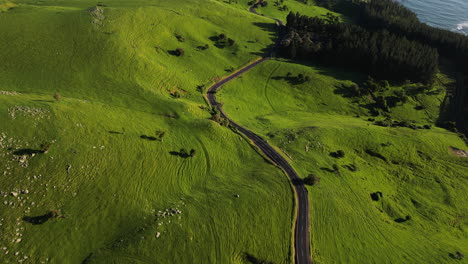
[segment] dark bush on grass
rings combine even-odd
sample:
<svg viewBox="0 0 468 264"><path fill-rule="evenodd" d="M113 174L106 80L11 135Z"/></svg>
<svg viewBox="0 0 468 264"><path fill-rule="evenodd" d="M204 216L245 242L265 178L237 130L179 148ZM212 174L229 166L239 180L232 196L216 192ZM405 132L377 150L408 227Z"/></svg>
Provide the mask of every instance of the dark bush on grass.
<svg viewBox="0 0 468 264"><path fill-rule="evenodd" d="M320 183L320 177L316 176L318 175L313 174L309 174L306 178L303 179L304 184L314 186L312 185L316 185Z"/></svg>
<svg viewBox="0 0 468 264"><path fill-rule="evenodd" d="M382 192L378 191L378 192L371 193L370 195L372 200L375 201L379 201L383 196Z"/></svg>
<svg viewBox="0 0 468 264"><path fill-rule="evenodd" d="M198 46L197 49L200 50L205 50L209 49L209 45L207 44L206 44L202 46Z"/></svg>
<svg viewBox="0 0 468 264"><path fill-rule="evenodd" d="M60 101L61 99L61 95L59 93L55 93L54 96L53 96L56 101Z"/></svg>
<svg viewBox="0 0 468 264"><path fill-rule="evenodd" d="M174 52L175 55L181 57L179 56L183 56L185 53L185 52L183 48L177 48Z"/></svg>
<svg viewBox="0 0 468 264"><path fill-rule="evenodd" d="M195 149L191 149L189 155L190 157L194 157L196 153L196 150Z"/></svg>
<svg viewBox="0 0 468 264"><path fill-rule="evenodd" d="M45 143L41 145L41 148L40 152L44 154L47 154L50 149L51 145L50 143Z"/></svg>
<svg viewBox="0 0 468 264"><path fill-rule="evenodd" d="M387 162L387 158L382 155L381 154L374 151L367 149L369 150L365 150L365 152L371 156L378 158L386 162Z"/></svg>
<svg viewBox="0 0 468 264"><path fill-rule="evenodd" d="M178 41L180 42L184 42L185 40L185 39L182 35L178 34L175 35Z"/></svg>
<svg viewBox="0 0 468 264"><path fill-rule="evenodd" d="M332 167L334 172L336 173L340 172L338 171L340 170L338 165L336 164L335 163Z"/></svg>
<svg viewBox="0 0 468 264"><path fill-rule="evenodd" d="M354 164L351 164L343 166L349 170L349 171L354 172L358 171L358 169L356 165Z"/></svg>
<svg viewBox="0 0 468 264"><path fill-rule="evenodd" d="M345 152L342 150L338 150L338 151L330 153L330 157L331 156L335 158L343 158L345 156Z"/></svg>

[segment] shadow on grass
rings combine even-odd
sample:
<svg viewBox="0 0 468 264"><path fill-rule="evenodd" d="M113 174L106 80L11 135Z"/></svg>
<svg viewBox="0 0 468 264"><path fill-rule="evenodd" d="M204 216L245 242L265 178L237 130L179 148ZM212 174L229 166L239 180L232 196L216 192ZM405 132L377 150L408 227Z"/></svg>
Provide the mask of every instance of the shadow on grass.
<svg viewBox="0 0 468 264"><path fill-rule="evenodd" d="M269 32L270 38L273 42L273 43L264 48L259 51L261 52L252 52L251 54L259 56L264 56L270 54L274 48L275 48L278 37L279 32L277 26L273 23L268 23L254 22L253 25L260 28L264 31Z"/></svg>
<svg viewBox="0 0 468 264"><path fill-rule="evenodd" d="M176 151L170 151L169 153L174 156L178 156L184 158L189 158L190 156L189 154L183 151L178 152Z"/></svg>
<svg viewBox="0 0 468 264"><path fill-rule="evenodd" d="M260 259L249 253L244 253L244 257L243 255L244 260L248 262L248 263L255 264L273 264L273 262L271 262L264 260Z"/></svg>
<svg viewBox="0 0 468 264"><path fill-rule="evenodd" d="M144 135L141 135L140 138L151 141L158 141L158 139L156 137Z"/></svg>
<svg viewBox="0 0 468 264"><path fill-rule="evenodd" d="M51 100L33 100L31 101L38 102L43 102L52 103L55 101Z"/></svg>
<svg viewBox="0 0 468 264"><path fill-rule="evenodd" d="M42 224L46 222L51 219L59 217L59 213L56 211L51 211L43 215L37 216L26 216L22 218L23 221L36 225Z"/></svg>
<svg viewBox="0 0 468 264"><path fill-rule="evenodd" d="M34 154L42 154L45 152L42 150L26 149L21 149L13 152L13 155L21 156L25 155L29 155L30 156Z"/></svg>

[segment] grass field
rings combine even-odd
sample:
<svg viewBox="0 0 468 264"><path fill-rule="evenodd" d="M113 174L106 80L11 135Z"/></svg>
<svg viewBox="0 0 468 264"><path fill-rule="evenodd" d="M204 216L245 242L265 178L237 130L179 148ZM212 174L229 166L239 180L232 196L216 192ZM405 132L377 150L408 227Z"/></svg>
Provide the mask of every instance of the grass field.
<svg viewBox="0 0 468 264"><path fill-rule="evenodd" d="M313 65L306 66L282 61L268 61L243 77L228 85L218 93L226 112L232 119L262 135L279 148L303 177L313 172L321 178L321 184L309 188L311 209L311 244L315 263L459 263L448 255L467 251L467 176L468 160L453 156L448 147L467 148L463 141L455 134L439 128L419 130L379 127L366 120L371 117L366 106L370 98L347 98L343 96L342 85L365 80L364 76ZM432 124L437 120L440 101L445 94L428 92L410 97L407 103L391 109L390 117L397 120L414 120L418 124ZM289 71L294 76L300 73L311 77L311 81L304 84L294 84L284 79ZM345 157L340 159L334 158L329 154L343 149ZM378 202L372 200L370 193L382 192L383 196ZM422 102L426 105L425 110L414 110ZM433 90L442 89L436 85ZM403 222L410 215L410 220Z"/></svg>
<svg viewBox="0 0 468 264"><path fill-rule="evenodd" d="M209 120L210 114L199 107L207 105L196 86L203 86L258 57L264 47L272 43L276 27L269 20L221 2L196 0L178 1L112 1L96 9L96 1L11 1L16 7L0 13L0 133L0 189L1 193L0 228L0 263L113 263L247 263L254 258L279 263L290 263L293 197L287 178L277 169L263 160L239 135ZM223 33L237 42L232 47L218 48L210 38ZM183 148L196 150L195 156L183 158L178 152ZM60 217L43 222L51 210L57 210ZM169 53L179 47L185 50L184 56L178 57ZM165 131L163 141L152 141L157 131ZM41 144L51 144L47 154L41 153ZM54 101L53 95L58 92L61 96L60 101ZM205 51L196 48L206 44L210 46Z"/></svg>
<svg viewBox="0 0 468 264"><path fill-rule="evenodd" d="M240 136L210 120L203 94L208 85L260 56L275 42L276 28L272 20L246 12L248 1L182 0L116 0L96 7L96 2L84 0L0 1L0 263L253 263L258 262L291 263L293 196L287 177L278 169L267 162ZM219 95L232 119L263 136L289 156L301 176L314 172L322 178L320 185L310 188L312 250L315 263L451 263L450 253L467 252L467 161L450 154L448 147L467 148L456 135L441 129L417 130L377 127L368 122L370 98L346 98L339 88L342 83L362 82L366 77L312 65L307 66L270 60L224 88ZM433 124L437 119L444 92L413 95L407 103L392 109L391 118L412 120L421 125ZM327 10L293 0L285 0L290 9L311 16L326 14ZM284 78L287 73L311 75L312 81L306 84L294 85ZM259 13L284 19L288 12L281 12L271 4ZM214 39L224 33L236 43L225 47ZM342 149L347 154L341 159L332 158L328 153ZM383 192L383 198L377 202L371 201L370 192ZM412 219L400 224L394 220L408 216ZM180 149L196 150L192 158ZM173 55L178 47L184 50L184 56ZM166 132L163 141L158 141L158 131ZM47 218L51 211L60 217ZM332 171L335 163L340 171ZM413 109L423 104L423 110Z"/></svg>

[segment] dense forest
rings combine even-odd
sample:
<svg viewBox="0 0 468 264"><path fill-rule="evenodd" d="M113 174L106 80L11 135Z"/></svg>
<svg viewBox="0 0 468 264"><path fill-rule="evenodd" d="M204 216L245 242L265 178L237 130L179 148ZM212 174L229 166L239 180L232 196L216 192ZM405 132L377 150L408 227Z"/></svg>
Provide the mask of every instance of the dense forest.
<svg viewBox="0 0 468 264"><path fill-rule="evenodd" d="M464 125L468 135L468 124L463 120L463 116L468 114L468 61L468 36L446 30L432 27L420 22L415 13L393 0L348 1L342 0L316 0L317 4L336 11L345 13L354 18L356 25L341 23L330 14L325 17L317 18L311 18L292 13L288 15L285 37L281 43L280 50L281 55L290 58L312 59L329 65L350 67L364 72L379 79L398 81L410 80L416 82L431 83L438 69L439 61L439 56L451 60L456 67L458 74L454 73L458 82L457 99L453 102L465 102L465 114L462 109L452 116L452 121L457 120L462 130ZM463 109L460 105L451 108Z"/></svg>
<svg viewBox="0 0 468 264"><path fill-rule="evenodd" d="M371 31L356 25L340 23L331 15L324 19L315 17L311 18L298 14L290 13L287 18L287 33L281 44L281 53L290 58L313 59L328 64L342 66L349 66L355 69L360 69L378 78L400 81L409 80L417 82L431 82L437 70L438 60L438 54L436 49L418 42L409 40L392 34L385 30Z"/></svg>
<svg viewBox="0 0 468 264"><path fill-rule="evenodd" d="M427 44L437 49L441 55L451 58L456 61L460 69L468 70L468 37L464 35L441 29L432 27L420 22L415 14L400 4L392 0L381 0L377 1L372 1L368 3L359 3L358 14L358 22L361 26L371 30L376 30L385 29L394 34L405 36L408 39Z"/></svg>

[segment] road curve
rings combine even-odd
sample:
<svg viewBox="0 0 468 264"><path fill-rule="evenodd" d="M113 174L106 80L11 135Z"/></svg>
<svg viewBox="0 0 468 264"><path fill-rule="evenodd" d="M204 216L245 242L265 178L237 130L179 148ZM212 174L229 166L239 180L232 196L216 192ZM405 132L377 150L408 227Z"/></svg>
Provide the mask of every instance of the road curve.
<svg viewBox="0 0 468 264"><path fill-rule="evenodd" d="M309 225L309 207L308 192L298 175L286 159L262 138L256 134L240 125L235 122L226 115L221 106L216 99L216 92L224 85L228 82L236 78L270 58L279 43L277 42L272 52L265 57L255 61L226 77L214 84L208 90L207 97L211 106L217 108L220 112L221 117L228 119L231 125L235 127L241 133L250 139L252 143L256 145L268 158L285 172L292 182L294 188L296 200L296 218L294 236L295 264L311 264ZM250 8L250 12L257 14L256 9L262 1L259 1ZM279 20L271 18L278 22L279 27L284 24Z"/></svg>

